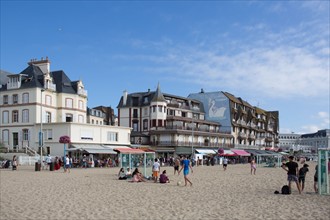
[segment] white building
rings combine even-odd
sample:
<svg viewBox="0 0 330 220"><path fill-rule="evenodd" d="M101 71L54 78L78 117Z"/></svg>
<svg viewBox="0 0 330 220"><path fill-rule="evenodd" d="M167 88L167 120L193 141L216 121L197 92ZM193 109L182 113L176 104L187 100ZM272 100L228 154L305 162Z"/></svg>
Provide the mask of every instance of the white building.
<svg viewBox="0 0 330 220"><path fill-rule="evenodd" d="M126 127L110 126L99 124L88 124L87 119L87 93L81 80L75 81L71 81L63 71L50 71L50 62L47 58L39 60L32 60L28 63L28 67L19 74L8 75L5 83L1 83L0 94L0 143L10 151L19 151L26 148L38 151L40 143L44 145L44 151L53 155L63 155L63 144L58 143L60 136L66 135L71 137L72 146L84 144L122 146L130 146L130 128ZM43 140L41 143L39 136L40 129L43 133Z"/></svg>
<svg viewBox="0 0 330 220"><path fill-rule="evenodd" d="M318 131L314 133L304 134L280 134L279 137L280 147L286 150L301 151L316 153L319 148L330 148L330 129L324 129Z"/></svg>

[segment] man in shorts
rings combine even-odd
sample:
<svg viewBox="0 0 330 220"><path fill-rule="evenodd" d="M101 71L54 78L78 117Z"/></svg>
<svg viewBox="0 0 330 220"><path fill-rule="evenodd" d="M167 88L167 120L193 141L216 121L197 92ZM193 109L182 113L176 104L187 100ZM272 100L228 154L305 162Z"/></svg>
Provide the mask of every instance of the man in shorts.
<svg viewBox="0 0 330 220"><path fill-rule="evenodd" d="M300 184L299 184L297 175L298 173L298 164L292 160L295 158L293 156L289 156L289 161L287 163L283 163L282 166L282 168L286 171L287 171L288 176L287 178L288 182L288 186L289 186L291 192L291 182L295 182L298 190L300 195L301 193Z"/></svg>
<svg viewBox="0 0 330 220"><path fill-rule="evenodd" d="M174 175L175 175L177 171L178 174L179 176L179 171L178 173L180 164L180 159L177 157L174 162Z"/></svg>

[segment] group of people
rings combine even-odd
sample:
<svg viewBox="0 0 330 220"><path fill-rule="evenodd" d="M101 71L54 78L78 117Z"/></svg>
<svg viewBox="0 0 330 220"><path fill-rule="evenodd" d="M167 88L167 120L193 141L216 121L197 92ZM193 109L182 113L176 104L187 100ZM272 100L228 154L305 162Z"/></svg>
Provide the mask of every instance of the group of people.
<svg viewBox="0 0 330 220"><path fill-rule="evenodd" d="M302 161L300 162L304 165L299 169L298 163L294 161L294 157L293 156L289 156L288 160L290 160L287 162L282 164L282 168L286 171L287 171L287 177L290 193L292 188L291 189L292 182L295 182L299 193L300 194L302 193L305 187L305 180L307 172L309 172L309 168L308 170L309 165L304 162L306 161ZM318 166L317 164L315 168L314 181L314 190L316 194L318 191L317 185L318 183Z"/></svg>
<svg viewBox="0 0 330 220"><path fill-rule="evenodd" d="M189 159L185 157L180 157L182 158L177 158L173 161L174 169L174 175L178 172L178 176L183 171L185 186L189 185L187 184L189 183L191 187L193 185L189 178L188 177L189 171L193 172L192 166L190 161ZM170 183L170 179L167 175L167 171L165 170L164 169L160 175L160 170L161 166L160 161L156 158L152 166L152 179L154 183L160 182L161 183ZM123 167L119 171L118 175L118 179L121 180L125 180L129 178L131 178L131 182L146 182L146 180L141 173L137 167L131 175L128 167L126 173ZM181 164L181 169L179 169L179 168Z"/></svg>

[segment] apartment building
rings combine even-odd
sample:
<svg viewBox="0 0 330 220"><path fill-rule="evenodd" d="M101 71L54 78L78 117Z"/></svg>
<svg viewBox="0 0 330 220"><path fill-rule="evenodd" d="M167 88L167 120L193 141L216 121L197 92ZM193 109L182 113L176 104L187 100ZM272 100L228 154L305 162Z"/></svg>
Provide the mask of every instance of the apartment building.
<svg viewBox="0 0 330 220"><path fill-rule="evenodd" d="M50 71L50 62L48 58L39 60L34 59L28 62L28 67L18 74L7 74L0 88L0 141L2 145L10 150L16 151L29 148L38 151L40 146L43 146L44 151L53 155L63 155L63 144L58 143L60 136L67 135L71 137L71 147L78 144L93 145L105 145L130 146L130 128L105 125L100 117L100 124L89 123L94 119L90 119L87 110L87 98L88 94L81 80L71 81L64 71Z"/></svg>
<svg viewBox="0 0 330 220"><path fill-rule="evenodd" d="M203 104L199 101L170 94L162 93L159 83L156 91L137 92L129 94L125 90L118 104L118 124L122 126L127 126L132 128L131 139L131 144L148 145L160 155L168 156L175 154L191 154L197 149L216 149L232 142L233 138L232 134L220 132L221 123L210 121L205 119L205 113Z"/></svg>
<svg viewBox="0 0 330 220"><path fill-rule="evenodd" d="M278 147L279 115L279 111L267 111L251 105L246 101L227 92L205 92L202 90L198 93L193 93L188 96L188 98L200 101L203 105L205 110L205 119L211 121L217 122L221 124L220 128L220 132L230 134L233 138L231 143L231 147L238 148L243 148L247 149L252 148L257 149L274 148Z"/></svg>

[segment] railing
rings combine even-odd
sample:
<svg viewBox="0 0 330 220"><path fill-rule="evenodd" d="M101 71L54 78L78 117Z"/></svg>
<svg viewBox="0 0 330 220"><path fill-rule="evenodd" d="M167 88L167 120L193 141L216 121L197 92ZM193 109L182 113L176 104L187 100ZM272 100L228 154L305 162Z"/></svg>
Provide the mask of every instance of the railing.
<svg viewBox="0 0 330 220"><path fill-rule="evenodd" d="M171 126L161 127L152 127L151 130L177 130L194 131L208 132L219 133L227 133L225 132L221 132L217 129L212 128L214 129L212 129L203 127L204 128L198 128L194 127L194 128L188 126L184 126L175 125Z"/></svg>
<svg viewBox="0 0 330 220"><path fill-rule="evenodd" d="M241 132L239 132L239 137L241 137L246 138L247 136L245 133Z"/></svg>
<svg viewBox="0 0 330 220"><path fill-rule="evenodd" d="M50 83L46 83L44 87L46 89L53 90L51 91L56 91L56 84Z"/></svg>
<svg viewBox="0 0 330 220"><path fill-rule="evenodd" d="M7 85L7 89L16 89L20 88L21 84L21 82L8 82Z"/></svg>
<svg viewBox="0 0 330 220"><path fill-rule="evenodd" d="M34 150L27 146L23 147L24 150L25 148L25 153L31 156L38 156L38 153Z"/></svg>
<svg viewBox="0 0 330 220"><path fill-rule="evenodd" d="M87 90L82 89L78 89L78 95L85 96L87 97L88 92L87 91Z"/></svg>
<svg viewBox="0 0 330 220"><path fill-rule="evenodd" d="M193 147L218 147L216 148L225 147L233 147L233 145L231 144L214 143L206 142L195 142L192 144L191 142L179 141L157 141L153 142L150 142L150 145L153 146L171 146L175 147L186 146L192 146L193 144Z"/></svg>
<svg viewBox="0 0 330 220"><path fill-rule="evenodd" d="M18 164L21 165L34 165L35 163L40 161L40 156L18 156ZM44 156L43 159L44 161Z"/></svg>

